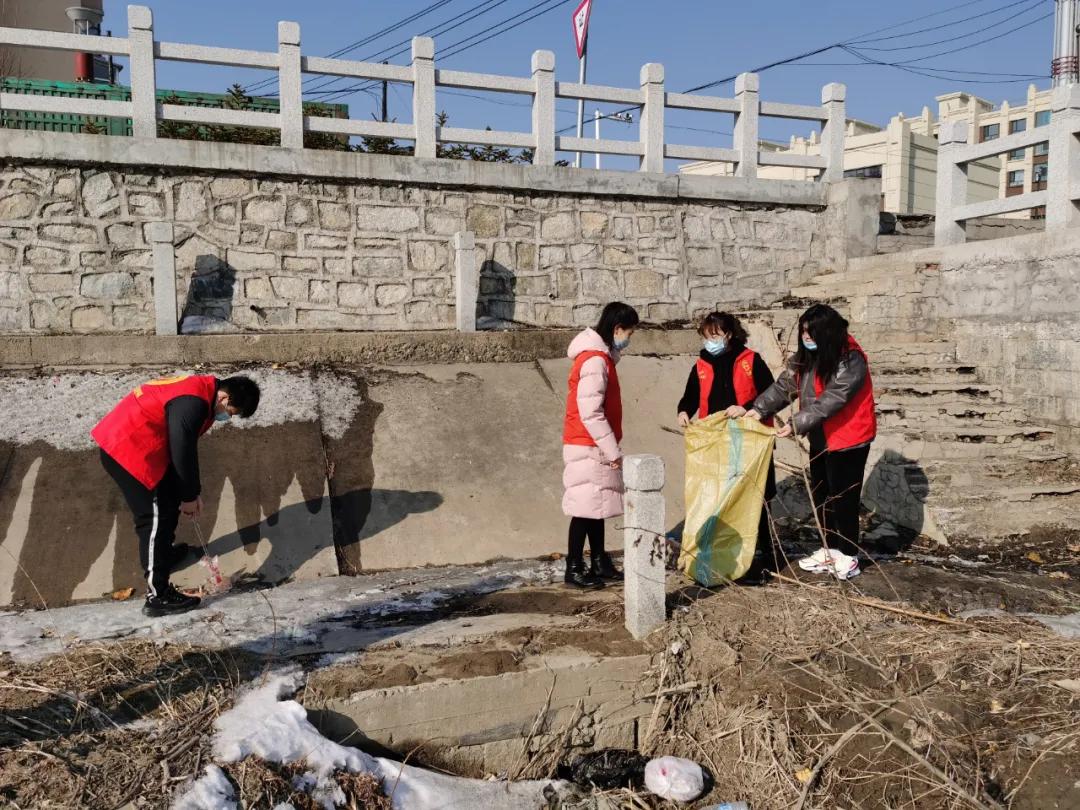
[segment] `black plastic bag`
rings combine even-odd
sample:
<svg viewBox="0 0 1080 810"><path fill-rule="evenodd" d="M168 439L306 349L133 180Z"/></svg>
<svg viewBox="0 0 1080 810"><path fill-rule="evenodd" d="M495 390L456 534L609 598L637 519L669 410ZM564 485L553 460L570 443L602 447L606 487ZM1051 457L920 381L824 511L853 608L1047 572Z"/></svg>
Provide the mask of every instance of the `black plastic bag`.
<svg viewBox="0 0 1080 810"><path fill-rule="evenodd" d="M581 755L574 759L570 765L560 768L560 775L578 785L594 787L603 790L608 790L623 787L639 788L643 786L645 765L649 760L635 751L620 749L603 749Z"/></svg>

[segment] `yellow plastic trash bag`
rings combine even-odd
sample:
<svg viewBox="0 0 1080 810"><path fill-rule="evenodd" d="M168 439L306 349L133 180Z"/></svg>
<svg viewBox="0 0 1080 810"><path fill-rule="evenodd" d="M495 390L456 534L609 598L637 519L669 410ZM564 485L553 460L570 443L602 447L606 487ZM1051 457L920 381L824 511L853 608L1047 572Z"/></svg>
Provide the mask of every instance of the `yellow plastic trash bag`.
<svg viewBox="0 0 1080 810"><path fill-rule="evenodd" d="M678 568L701 585L709 587L742 577L750 566L754 555L768 471L775 440L775 430L749 418L732 419L720 413L690 425L685 432L686 460L686 481L685 490L686 516Z"/></svg>

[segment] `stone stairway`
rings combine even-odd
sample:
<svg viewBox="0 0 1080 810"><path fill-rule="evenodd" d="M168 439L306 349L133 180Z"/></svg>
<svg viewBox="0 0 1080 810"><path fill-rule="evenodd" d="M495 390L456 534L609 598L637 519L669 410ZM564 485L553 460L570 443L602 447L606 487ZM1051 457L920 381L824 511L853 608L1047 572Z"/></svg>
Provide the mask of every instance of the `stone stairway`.
<svg viewBox="0 0 1080 810"><path fill-rule="evenodd" d="M914 528L942 542L992 541L1029 532L1033 527L1060 525L1064 513L1080 507L1080 469L1071 457L1056 449L1054 429L1032 422L1022 405L1007 401L1001 387L976 368L959 361L950 322L929 315L933 302L924 297L936 295L935 266L913 267L911 263L880 256L873 264L857 263L853 270L825 274L792 291L791 299L776 308L750 314L751 320L768 327L781 346L795 346L793 331L799 315L810 302L828 302L850 319L852 332L870 356L879 416L879 435L871 453L865 499L870 506L894 522Z"/></svg>

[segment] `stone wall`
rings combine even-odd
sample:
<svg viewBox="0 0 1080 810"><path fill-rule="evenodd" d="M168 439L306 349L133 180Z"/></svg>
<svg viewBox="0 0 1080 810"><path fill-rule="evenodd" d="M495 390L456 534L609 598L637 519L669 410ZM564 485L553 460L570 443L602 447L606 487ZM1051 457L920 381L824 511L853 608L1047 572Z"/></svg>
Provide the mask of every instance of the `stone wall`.
<svg viewBox="0 0 1080 810"><path fill-rule="evenodd" d="M1080 409L1075 396L1080 389L1080 292L1077 287L1076 269L1080 262L1080 231L1067 229L979 243L923 250L900 255L855 260L851 272L879 279L863 281L867 289L852 298L852 316L855 321L907 332L922 339L945 338L956 342L956 362L976 368L981 380L1001 385L1006 402L1022 406L1032 420L1057 427L1060 437L1075 449L1080 447Z"/></svg>
<svg viewBox="0 0 1080 810"><path fill-rule="evenodd" d="M684 320L715 306L748 307L771 304L816 274L842 266L849 251L848 219L830 206L689 199L674 187L645 195L610 193L616 186L597 184L603 193L503 190L475 185L430 185L372 179L271 177L197 169L61 165L8 158L0 169L0 330L7 334L142 333L154 331L152 254L147 231L150 222L174 223L179 309L183 315L210 318L219 331L452 329L455 324L453 233L473 231L481 263L478 315L537 326L573 326L593 322L603 302L627 299L650 321ZM829 194L843 198L845 212L853 197L847 183L830 187ZM517 167L492 167L516 178Z"/></svg>

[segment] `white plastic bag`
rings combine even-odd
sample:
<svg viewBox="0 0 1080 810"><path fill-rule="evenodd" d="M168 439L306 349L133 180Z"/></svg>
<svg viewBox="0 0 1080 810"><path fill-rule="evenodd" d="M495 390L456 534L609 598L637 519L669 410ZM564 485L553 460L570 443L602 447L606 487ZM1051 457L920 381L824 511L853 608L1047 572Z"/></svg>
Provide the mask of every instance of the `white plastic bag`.
<svg viewBox="0 0 1080 810"><path fill-rule="evenodd" d="M700 766L695 762L678 757L666 756L649 761L645 768L645 784L648 790L662 798L683 802L689 802L699 797L704 790L704 775Z"/></svg>

